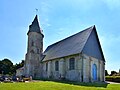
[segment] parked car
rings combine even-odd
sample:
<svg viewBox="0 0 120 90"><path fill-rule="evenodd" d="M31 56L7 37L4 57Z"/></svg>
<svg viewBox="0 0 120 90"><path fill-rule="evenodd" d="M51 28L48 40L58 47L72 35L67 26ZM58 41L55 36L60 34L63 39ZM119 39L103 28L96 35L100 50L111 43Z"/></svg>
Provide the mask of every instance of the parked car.
<svg viewBox="0 0 120 90"><path fill-rule="evenodd" d="M5 80L5 76L1 76L0 79L0 81L4 81Z"/></svg>

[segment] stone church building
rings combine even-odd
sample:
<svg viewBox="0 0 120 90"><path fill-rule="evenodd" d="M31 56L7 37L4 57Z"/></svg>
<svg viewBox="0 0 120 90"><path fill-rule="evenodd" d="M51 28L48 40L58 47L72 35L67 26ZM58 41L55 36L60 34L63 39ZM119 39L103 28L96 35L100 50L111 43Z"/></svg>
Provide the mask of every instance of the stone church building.
<svg viewBox="0 0 120 90"><path fill-rule="evenodd" d="M29 30L27 34L28 36L28 45L27 50L24 67L23 75L28 76L32 76L35 78L43 78L58 79L60 80L61 79L73 81L86 82L101 82L105 81L105 61L101 46L99 40L95 26L92 26L82 31L75 34L60 41L48 46L46 50L43 53L43 42L44 34L43 34L38 21L37 15L36 15L32 23L29 27Z"/></svg>

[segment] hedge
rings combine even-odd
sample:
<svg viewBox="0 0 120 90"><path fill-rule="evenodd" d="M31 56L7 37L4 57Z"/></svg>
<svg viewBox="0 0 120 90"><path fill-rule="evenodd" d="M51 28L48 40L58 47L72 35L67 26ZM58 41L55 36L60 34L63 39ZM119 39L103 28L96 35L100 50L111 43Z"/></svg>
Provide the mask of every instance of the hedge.
<svg viewBox="0 0 120 90"><path fill-rule="evenodd" d="M120 84L120 76L106 76L106 81L119 82Z"/></svg>

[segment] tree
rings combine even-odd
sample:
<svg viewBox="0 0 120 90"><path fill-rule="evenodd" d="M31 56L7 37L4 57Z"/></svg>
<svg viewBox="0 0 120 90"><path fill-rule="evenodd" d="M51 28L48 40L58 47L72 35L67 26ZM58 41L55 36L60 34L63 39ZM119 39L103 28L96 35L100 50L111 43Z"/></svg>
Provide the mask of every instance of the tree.
<svg viewBox="0 0 120 90"><path fill-rule="evenodd" d="M18 65L17 63L13 66L14 68L14 73L16 73L16 70L24 66L24 60L21 61L21 63L20 61Z"/></svg>
<svg viewBox="0 0 120 90"><path fill-rule="evenodd" d="M108 76L109 75L107 70L105 70L105 76Z"/></svg>
<svg viewBox="0 0 120 90"><path fill-rule="evenodd" d="M24 66L24 60L23 60L18 64L16 62L15 66L17 70L18 69Z"/></svg>
<svg viewBox="0 0 120 90"><path fill-rule="evenodd" d="M0 74L2 74L2 61L0 61Z"/></svg>
<svg viewBox="0 0 120 90"><path fill-rule="evenodd" d="M118 73L115 71L111 71L110 77L111 76L112 76Z"/></svg>
<svg viewBox="0 0 120 90"><path fill-rule="evenodd" d="M0 61L0 73L3 74L11 74L12 72L13 67L13 63L8 59L3 59L5 60Z"/></svg>
<svg viewBox="0 0 120 90"><path fill-rule="evenodd" d="M8 59L3 59L5 60L1 60L0 63L0 74L7 74L11 75L17 72L15 71L19 68L23 67L24 65L24 60L22 60L18 65L17 62L14 66L13 63Z"/></svg>

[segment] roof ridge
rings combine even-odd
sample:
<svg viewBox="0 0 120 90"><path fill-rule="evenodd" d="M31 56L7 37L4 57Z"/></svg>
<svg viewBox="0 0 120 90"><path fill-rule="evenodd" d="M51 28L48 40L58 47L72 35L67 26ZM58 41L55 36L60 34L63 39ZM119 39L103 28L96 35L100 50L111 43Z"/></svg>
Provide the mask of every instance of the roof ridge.
<svg viewBox="0 0 120 90"><path fill-rule="evenodd" d="M82 50L86 42L89 37L89 36L94 28L96 26L91 26L91 27L84 29L84 30L77 33L68 37L53 44L47 47L48 48L44 51L43 55L44 53L45 57L43 60L44 61L53 59L63 57L74 54L81 53Z"/></svg>
<svg viewBox="0 0 120 90"><path fill-rule="evenodd" d="M94 28L96 26L94 25L92 26L80 31L80 32L77 33L67 37L63 39L52 44L48 46L44 52L46 52L48 48L59 43L72 37L78 34L86 31L90 29L90 28Z"/></svg>

